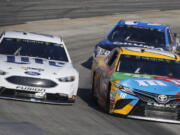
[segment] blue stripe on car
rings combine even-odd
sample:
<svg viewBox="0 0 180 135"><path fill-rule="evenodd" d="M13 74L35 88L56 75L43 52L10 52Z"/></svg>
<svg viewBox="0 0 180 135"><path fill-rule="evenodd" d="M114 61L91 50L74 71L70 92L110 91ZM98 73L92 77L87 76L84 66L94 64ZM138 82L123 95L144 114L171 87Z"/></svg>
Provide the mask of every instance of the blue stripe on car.
<svg viewBox="0 0 180 135"><path fill-rule="evenodd" d="M60 62L57 63L63 65L66 63Z"/></svg>
<svg viewBox="0 0 180 135"><path fill-rule="evenodd" d="M49 65L59 67L63 67L59 65L57 65L57 63L53 61L49 61Z"/></svg>
<svg viewBox="0 0 180 135"><path fill-rule="evenodd" d="M15 61L15 56L7 56L7 62L11 62L14 63Z"/></svg>
<svg viewBox="0 0 180 135"><path fill-rule="evenodd" d="M134 99L129 103L134 106L138 103L139 99L137 98L138 99Z"/></svg>
<svg viewBox="0 0 180 135"><path fill-rule="evenodd" d="M16 56L7 56L7 62L11 63L20 64L28 64L28 62L22 61L22 57L21 60L21 62L16 62L15 57ZM23 60L25 60L24 58ZM27 60L27 59L26 58L26 60Z"/></svg>
<svg viewBox="0 0 180 135"><path fill-rule="evenodd" d="M21 61L24 62L29 62L29 58L27 57L21 57Z"/></svg>
<svg viewBox="0 0 180 135"><path fill-rule="evenodd" d="M43 60L41 59L35 59L35 63L42 64L43 64Z"/></svg>

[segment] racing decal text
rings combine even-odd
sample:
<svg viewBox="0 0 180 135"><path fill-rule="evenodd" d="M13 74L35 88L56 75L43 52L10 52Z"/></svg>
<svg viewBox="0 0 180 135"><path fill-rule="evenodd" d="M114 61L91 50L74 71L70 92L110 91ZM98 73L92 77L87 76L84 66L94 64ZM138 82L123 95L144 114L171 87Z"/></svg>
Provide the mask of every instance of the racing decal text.
<svg viewBox="0 0 180 135"><path fill-rule="evenodd" d="M36 88L23 86L16 86L16 89L25 90L26 91L39 92L45 92L45 89L40 88Z"/></svg>
<svg viewBox="0 0 180 135"><path fill-rule="evenodd" d="M168 86L166 84L161 81L157 80L136 80L134 81L138 82L139 86L150 86L148 85L153 86L158 86L156 85L164 86Z"/></svg>

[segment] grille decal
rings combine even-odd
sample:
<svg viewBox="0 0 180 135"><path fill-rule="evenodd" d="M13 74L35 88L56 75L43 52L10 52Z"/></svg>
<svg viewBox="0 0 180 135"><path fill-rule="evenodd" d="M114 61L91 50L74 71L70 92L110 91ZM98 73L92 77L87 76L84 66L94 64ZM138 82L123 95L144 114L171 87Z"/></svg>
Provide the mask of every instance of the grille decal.
<svg viewBox="0 0 180 135"><path fill-rule="evenodd" d="M54 81L46 79L44 79L29 77L15 76L11 76L11 77L6 78L7 81L14 84L19 85L34 87L49 88L51 88L57 86L57 82L56 84Z"/></svg>

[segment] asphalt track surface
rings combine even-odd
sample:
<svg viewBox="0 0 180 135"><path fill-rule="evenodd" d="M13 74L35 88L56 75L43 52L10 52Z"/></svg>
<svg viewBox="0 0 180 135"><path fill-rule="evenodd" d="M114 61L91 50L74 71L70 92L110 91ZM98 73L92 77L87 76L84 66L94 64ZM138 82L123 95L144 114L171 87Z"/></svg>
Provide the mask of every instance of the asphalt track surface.
<svg viewBox="0 0 180 135"><path fill-rule="evenodd" d="M0 25L6 25L13 24L22 23L30 21L43 20L49 19L68 18L74 18L85 17L96 16L109 15L119 13L135 12L147 10L172 10L179 9L180 7L180 1L178 0L23 0L0 0Z"/></svg>
<svg viewBox="0 0 180 135"><path fill-rule="evenodd" d="M117 117L105 114L90 98L90 68L92 51L95 44L102 39L106 32L117 22L119 18L125 18L130 17L127 19L136 19L168 24L173 26L173 31L180 33L180 24L176 23L180 21L179 16L180 12L172 12L163 14L158 12L154 12L140 13L132 15L131 14L127 15L127 14L103 17L97 17L77 19L70 20L68 19L54 20L50 21L34 22L28 24L4 27L0 27L0 31L7 30L20 30L47 33L55 35L63 35L72 59L76 68L77 68L80 73L80 82L77 102L72 106L66 106L42 104L5 100L0 100L0 135L145 135L176 135L180 134L179 130L180 126L175 124L166 124L155 122L150 122ZM144 10L161 10L178 8L179 4L176 4L180 1L158 1L160 2L153 1L137 0L137 5L133 2L120 0L128 7L114 12L113 9L118 9L117 3L108 3L108 1L102 0L104 2L97 2L97 4L89 4L94 0L77 0L77 3L70 0L61 4L65 7L59 6L58 0L56 5L54 0L50 2L45 0L44 5L40 8L47 9L37 14L35 13L35 8L40 10L36 4L22 8L24 12L26 9L29 17L19 11L16 17L12 16L12 18L7 17L10 12L4 6L0 5L1 14L0 19L3 14L8 18L1 19L0 21L2 25L7 25L13 17L18 19L10 23L23 23L36 20L51 19L53 18L38 18L45 11L44 16L49 12L58 13L53 9L66 8L77 6L78 8L80 2L85 5L91 7L95 7L94 9L99 10L99 13L103 13L103 9L105 14L97 14L99 15L113 14L116 13ZM83 10L76 10L82 13L79 16L75 16L74 12L67 13L64 17L86 17L85 13L83 14ZM27 3L39 3L34 0L20 3L21 7ZM109 7L108 13L104 11L104 6ZM86 16L95 16L96 14L92 14L89 12ZM147 6L142 6L142 1ZM95 10L89 9L92 13ZM15 11L15 6L11 11ZM6 1L5 3L12 2L10 1ZM11 3L15 3L16 0ZM136 8L140 6L142 8ZM156 3L161 3L160 5ZM33 7L35 7L33 11ZM53 10L46 10L51 9Z"/></svg>

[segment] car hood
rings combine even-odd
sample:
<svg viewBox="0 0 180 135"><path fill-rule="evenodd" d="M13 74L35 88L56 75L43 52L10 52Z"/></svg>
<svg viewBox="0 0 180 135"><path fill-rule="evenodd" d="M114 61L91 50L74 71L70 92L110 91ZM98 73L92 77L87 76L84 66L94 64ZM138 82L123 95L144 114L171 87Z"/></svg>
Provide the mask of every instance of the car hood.
<svg viewBox="0 0 180 135"><path fill-rule="evenodd" d="M48 77L55 76L62 77L74 74L74 68L73 68L71 63L59 61L50 60L39 58L30 57L18 56L12 56L0 55L0 66L1 64L0 70L7 73L7 75L18 75L22 76L24 75L28 76L41 77Z"/></svg>
<svg viewBox="0 0 180 135"><path fill-rule="evenodd" d="M134 91L139 91L152 93L156 94L169 95L175 95L179 93L180 91L180 79L173 78L167 77L158 76L154 75L148 75L132 74L119 72L117 72L112 76L114 76L113 80L114 79L117 80L117 79L120 80L119 85L121 85L130 88ZM116 77L115 79L115 75Z"/></svg>

